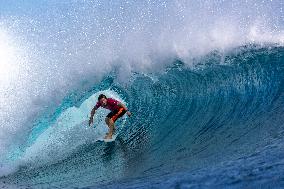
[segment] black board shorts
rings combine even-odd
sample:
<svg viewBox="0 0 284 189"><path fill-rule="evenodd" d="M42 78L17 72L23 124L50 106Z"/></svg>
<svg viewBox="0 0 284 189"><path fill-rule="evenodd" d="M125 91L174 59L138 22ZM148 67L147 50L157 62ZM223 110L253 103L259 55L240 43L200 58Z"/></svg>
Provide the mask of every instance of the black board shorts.
<svg viewBox="0 0 284 189"><path fill-rule="evenodd" d="M127 111L123 108L121 108L116 110L115 110L109 113L106 117L107 117L113 120L114 123L118 118L119 118L123 116L126 112Z"/></svg>

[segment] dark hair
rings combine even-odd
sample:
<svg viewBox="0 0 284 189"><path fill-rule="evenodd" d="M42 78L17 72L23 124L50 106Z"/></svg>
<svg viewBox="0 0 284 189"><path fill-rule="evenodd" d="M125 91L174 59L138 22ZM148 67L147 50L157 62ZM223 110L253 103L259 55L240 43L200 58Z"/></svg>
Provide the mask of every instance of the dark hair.
<svg viewBox="0 0 284 189"><path fill-rule="evenodd" d="M98 98L98 101L101 101L99 100L103 98L107 98L104 94L100 94Z"/></svg>

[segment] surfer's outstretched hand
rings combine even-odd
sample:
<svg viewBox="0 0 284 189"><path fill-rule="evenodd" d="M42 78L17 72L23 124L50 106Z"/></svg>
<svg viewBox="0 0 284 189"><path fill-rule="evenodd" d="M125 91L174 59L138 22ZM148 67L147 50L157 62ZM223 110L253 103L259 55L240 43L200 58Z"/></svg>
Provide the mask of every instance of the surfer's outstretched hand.
<svg viewBox="0 0 284 189"><path fill-rule="evenodd" d="M127 114L130 118L132 114L131 113L131 112L127 111Z"/></svg>
<svg viewBox="0 0 284 189"><path fill-rule="evenodd" d="M92 116L89 120L89 125L90 127L93 122L93 119Z"/></svg>

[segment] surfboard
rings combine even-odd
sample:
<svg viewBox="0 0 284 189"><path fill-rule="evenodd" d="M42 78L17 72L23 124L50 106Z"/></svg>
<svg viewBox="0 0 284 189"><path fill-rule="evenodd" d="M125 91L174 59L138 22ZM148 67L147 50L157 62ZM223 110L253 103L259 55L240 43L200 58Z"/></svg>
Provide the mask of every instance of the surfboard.
<svg viewBox="0 0 284 189"><path fill-rule="evenodd" d="M109 139L99 138L98 141L105 142L114 142L117 136L118 136L118 132L117 134L114 134L111 139Z"/></svg>

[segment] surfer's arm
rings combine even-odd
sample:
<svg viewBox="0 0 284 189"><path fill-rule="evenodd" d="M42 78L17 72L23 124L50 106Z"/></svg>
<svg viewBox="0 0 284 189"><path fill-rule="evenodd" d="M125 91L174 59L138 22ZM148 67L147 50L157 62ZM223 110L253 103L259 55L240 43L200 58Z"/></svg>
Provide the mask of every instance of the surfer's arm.
<svg viewBox="0 0 284 189"><path fill-rule="evenodd" d="M93 117L97 109L97 108L95 105L91 112L91 115L89 120L89 124L90 126L93 122Z"/></svg>
<svg viewBox="0 0 284 189"><path fill-rule="evenodd" d="M93 117L97 109L96 105L92 110L91 113L91 117L89 117L93 119Z"/></svg>

